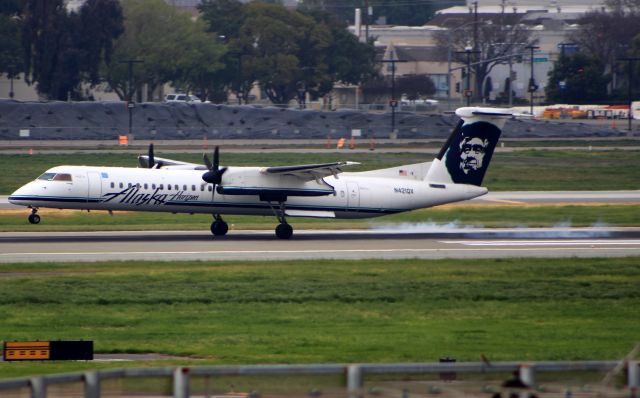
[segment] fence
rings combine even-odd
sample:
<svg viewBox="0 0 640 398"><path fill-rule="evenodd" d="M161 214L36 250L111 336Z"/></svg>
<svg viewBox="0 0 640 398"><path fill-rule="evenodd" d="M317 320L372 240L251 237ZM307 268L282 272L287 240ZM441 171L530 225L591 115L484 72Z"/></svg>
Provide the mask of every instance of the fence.
<svg viewBox="0 0 640 398"><path fill-rule="evenodd" d="M4 392L20 389L29 389L32 398L47 398L48 387L68 383L82 383L85 398L99 398L101 394L101 382L116 379L155 377L165 378L172 381L172 396L176 398L187 398L191 396L190 391L191 379L195 377L255 376L344 375L346 380L346 395L350 398L362 397L365 377L375 375L412 375L470 373L507 373L516 372L524 386L535 391L537 372L561 372L594 371L607 372L623 370L626 363L626 386L633 397L640 386L640 364L637 360L625 363L613 361L591 361L555 362L523 363L514 362L476 363L427 363L405 364L342 364L320 365L274 365L252 366L214 366L117 369L32 377L0 381L0 396L5 396Z"/></svg>

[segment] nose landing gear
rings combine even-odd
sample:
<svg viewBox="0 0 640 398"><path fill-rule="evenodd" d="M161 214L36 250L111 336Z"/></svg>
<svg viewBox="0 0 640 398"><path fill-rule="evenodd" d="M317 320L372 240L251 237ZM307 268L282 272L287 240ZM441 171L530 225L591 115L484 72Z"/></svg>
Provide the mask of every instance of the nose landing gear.
<svg viewBox="0 0 640 398"><path fill-rule="evenodd" d="M32 208L32 211L28 218L29 223L34 224L39 224L41 220L41 218L37 213L37 208Z"/></svg>
<svg viewBox="0 0 640 398"><path fill-rule="evenodd" d="M223 220L219 214L215 214L214 217L214 221L211 225L211 231L214 236L223 236L227 234L228 230L228 224Z"/></svg>

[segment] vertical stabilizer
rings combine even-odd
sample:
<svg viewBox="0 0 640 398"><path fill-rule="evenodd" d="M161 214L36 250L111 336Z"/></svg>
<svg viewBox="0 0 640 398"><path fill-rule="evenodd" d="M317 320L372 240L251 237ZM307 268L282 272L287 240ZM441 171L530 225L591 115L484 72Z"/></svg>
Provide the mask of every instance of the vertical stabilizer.
<svg viewBox="0 0 640 398"><path fill-rule="evenodd" d="M465 184L480 186L482 182L501 134L502 129L507 118L514 116L510 109L469 107L456 109L456 114L462 118L432 164L427 175L426 180L430 182Z"/></svg>

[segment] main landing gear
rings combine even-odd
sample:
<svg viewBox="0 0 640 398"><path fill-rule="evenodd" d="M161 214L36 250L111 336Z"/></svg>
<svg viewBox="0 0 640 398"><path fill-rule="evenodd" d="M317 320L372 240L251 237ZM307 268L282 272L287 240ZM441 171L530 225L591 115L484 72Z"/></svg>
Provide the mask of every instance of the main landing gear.
<svg viewBox="0 0 640 398"><path fill-rule="evenodd" d="M285 213L285 202L279 202L279 209L272 208L271 203L269 203L277 218L280 223L275 230L276 236L280 239L290 239L293 234L293 227L286 222Z"/></svg>
<svg viewBox="0 0 640 398"><path fill-rule="evenodd" d="M32 211L28 218L29 223L34 224L39 224L41 220L40 216L37 213L37 208L32 208Z"/></svg>
<svg viewBox="0 0 640 398"><path fill-rule="evenodd" d="M228 224L223 220L219 214L215 214L214 216L214 220L211 225L211 231L214 236L223 236L227 234L228 230Z"/></svg>

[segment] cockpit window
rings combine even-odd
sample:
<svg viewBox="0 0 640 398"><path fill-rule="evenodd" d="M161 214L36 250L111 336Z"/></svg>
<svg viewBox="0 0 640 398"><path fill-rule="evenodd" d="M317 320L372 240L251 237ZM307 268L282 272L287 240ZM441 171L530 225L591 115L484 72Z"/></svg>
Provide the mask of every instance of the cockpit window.
<svg viewBox="0 0 640 398"><path fill-rule="evenodd" d="M45 173L38 177L38 180L51 181L64 181L71 182L72 178L70 174L62 173Z"/></svg>
<svg viewBox="0 0 640 398"><path fill-rule="evenodd" d="M56 173L45 173L38 177L38 180L42 180L49 181L53 180L54 176L55 178Z"/></svg>
<svg viewBox="0 0 640 398"><path fill-rule="evenodd" d="M72 178L70 174L57 173L53 179L55 181L68 181L68 182L72 181Z"/></svg>

